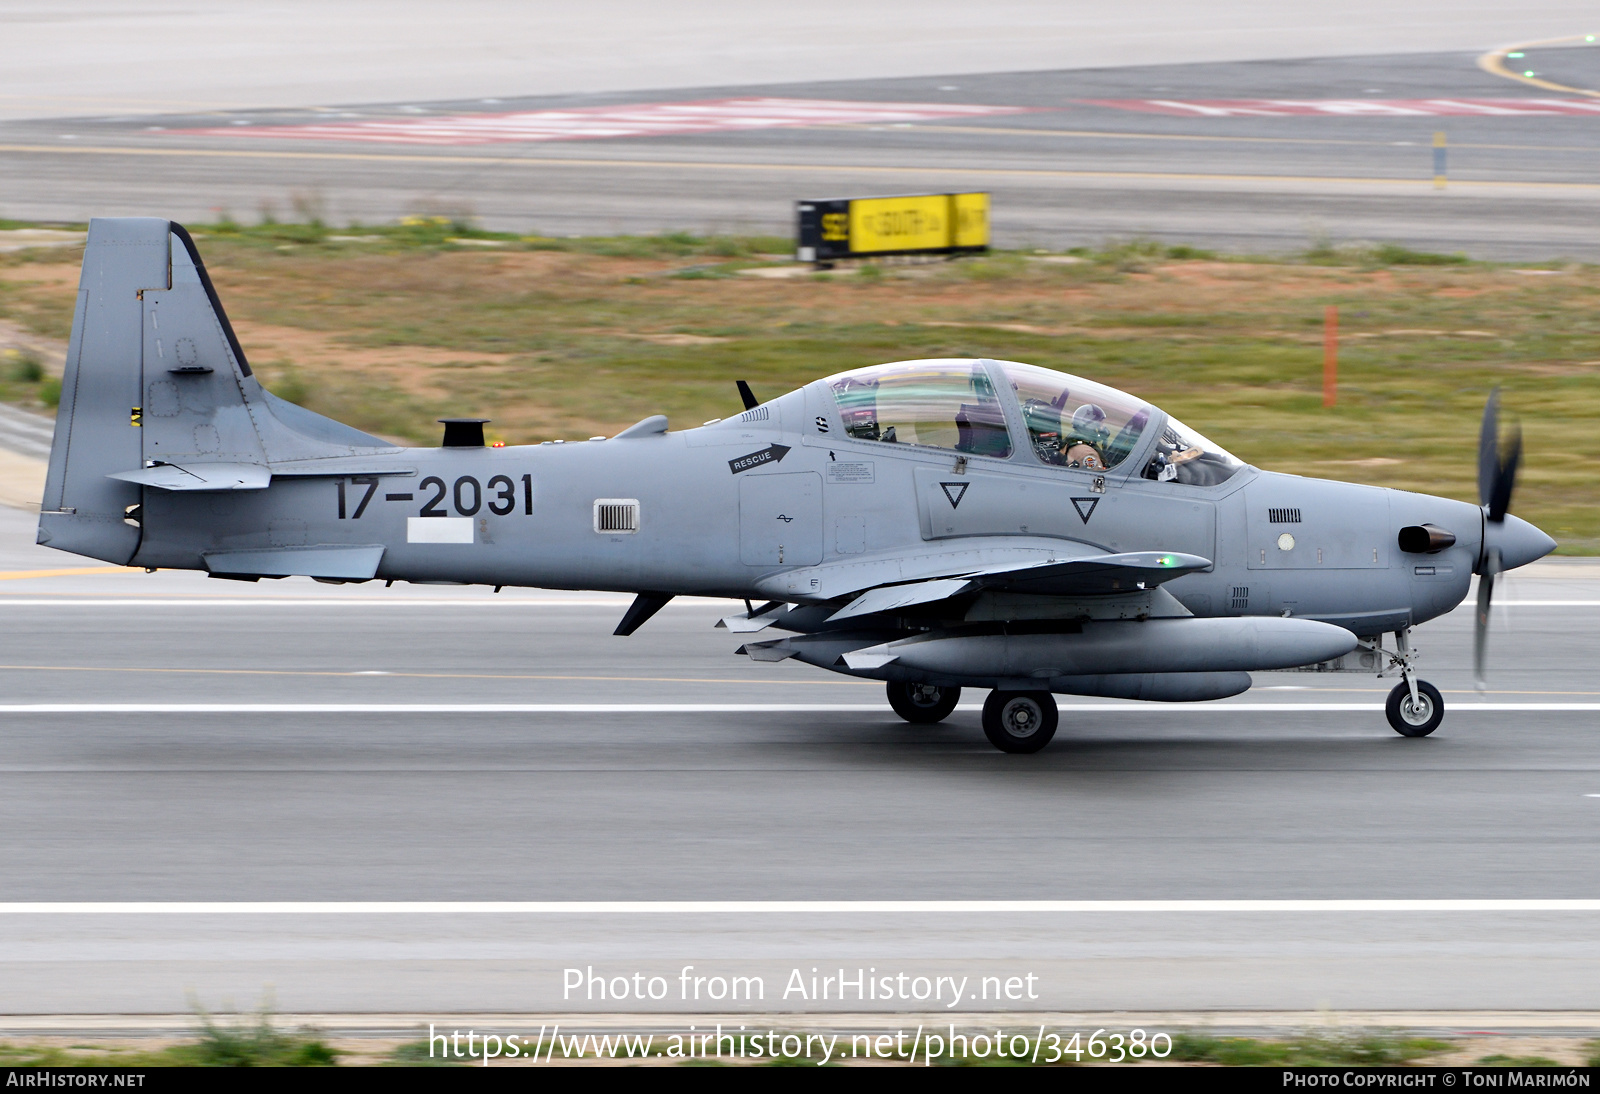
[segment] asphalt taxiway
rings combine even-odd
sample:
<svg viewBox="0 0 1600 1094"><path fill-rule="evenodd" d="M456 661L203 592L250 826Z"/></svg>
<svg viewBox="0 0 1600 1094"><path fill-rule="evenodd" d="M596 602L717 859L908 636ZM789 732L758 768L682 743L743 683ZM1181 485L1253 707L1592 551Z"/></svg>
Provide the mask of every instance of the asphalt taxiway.
<svg viewBox="0 0 1600 1094"><path fill-rule="evenodd" d="M1139 236L1237 251L1292 252L1320 240L1394 242L1421 249L1508 260L1595 259L1600 253L1592 223L1600 188L1592 106L1600 47L1581 43L1543 49L1536 62L1570 91L1551 90L1486 72L1469 51L777 84L716 84L662 91L49 119L0 121L0 216L78 221L93 215L158 215L199 223L219 216L321 215L331 223L380 222L415 213L471 215L490 228L558 235L665 231L790 233L797 199L974 188L992 191L995 240L1005 246L1066 247ZM782 128L551 141L393 143L252 135L254 129L367 120L471 126L494 114L750 98L1004 106L1023 113L872 125ZM1355 103L1339 110L1278 115L1150 112L1150 102L1210 103L1234 100L1328 101ZM1415 102L1528 102L1541 98L1577 102L1564 113L1506 113L1493 106L1415 108ZM1445 188L1435 186L1436 133L1448 140Z"/></svg>
<svg viewBox="0 0 1600 1094"><path fill-rule="evenodd" d="M29 544L30 515L0 509L0 833L0 1012L173 1012L192 990L202 1002L252 1004L268 985L287 1011L723 1009L709 1000L595 1001L562 996L566 968L761 977L769 994L743 1009L864 1009L772 995L794 967L1040 977L1037 1000L965 1000L959 1009L1592 1008L1600 962L1600 728L1591 654L1600 626L1600 567L1583 561L1542 563L1505 581L1495 629L1492 690L1480 697L1469 684L1470 614L1461 610L1419 631L1428 671L1450 704L1444 727L1428 740L1402 740L1382 720L1385 681L1266 673L1239 699L1184 708L1063 699L1062 730L1037 757L1001 756L985 743L970 704L937 728L910 728L889 712L878 687L793 664L754 664L732 654L737 638L711 626L728 604L679 601L629 639L609 635L626 597L457 587L322 586L296 579L255 585L100 567Z"/></svg>

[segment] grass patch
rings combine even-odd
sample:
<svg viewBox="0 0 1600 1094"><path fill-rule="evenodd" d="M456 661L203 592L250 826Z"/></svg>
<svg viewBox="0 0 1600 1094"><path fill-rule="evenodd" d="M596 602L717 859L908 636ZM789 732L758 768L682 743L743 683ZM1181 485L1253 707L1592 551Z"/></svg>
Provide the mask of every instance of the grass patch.
<svg viewBox="0 0 1600 1094"><path fill-rule="evenodd" d="M1146 398L1262 468L1475 499L1475 447L1483 401L1494 386L1525 424L1525 456L1514 510L1552 533L1565 553L1600 554L1600 431L1600 268L1569 266L1549 278L1510 276L1505 267L1394 248L1339 249L1323 240L1294 261L1230 257L1138 239L1075 251L1079 264L1032 261L1023 252L909 266L867 264L855 277L772 279L733 276L739 268L789 251L785 238L676 234L570 239L480 231L465 217L417 217L398 224L330 229L318 222L196 225L207 264L263 382L284 396L368 431L434 445L440 416L492 417L491 438L513 444L613 433L652 413L666 413L678 429L738 411L737 378L767 399L829 373L885 361L924 357L984 356L1025 361L1103 381ZM74 256L38 252L0 257L0 317L64 341L75 300ZM1322 313L1329 303L1340 306L1340 387L1337 407L1321 407ZM0 366L0 399L48 404L50 381L21 382Z"/></svg>
<svg viewBox="0 0 1600 1094"><path fill-rule="evenodd" d="M60 403L60 378L46 375L43 362L37 355L27 350L0 350L0 401L37 407L55 407Z"/></svg>
<svg viewBox="0 0 1600 1094"><path fill-rule="evenodd" d="M428 1040L424 1038L396 1046L389 1054L384 1063L388 1066L399 1066L414 1067L421 1066L441 1067L470 1066L474 1058L456 1058L431 1055Z"/></svg>
<svg viewBox="0 0 1600 1094"><path fill-rule="evenodd" d="M1214 1063L1229 1066L1390 1066L1417 1062L1453 1047L1450 1043L1438 1040L1369 1032L1349 1033L1305 1032L1284 1040L1264 1040L1241 1037L1217 1037L1197 1031L1174 1034L1171 1061Z"/></svg>
<svg viewBox="0 0 1600 1094"><path fill-rule="evenodd" d="M204 1011L199 1011L200 1030L190 1042L155 1049L103 1048L89 1044L63 1047L0 1044L0 1067L292 1067L337 1065L338 1053L313 1032L304 1030L284 1031L273 1026L269 1012L265 1011L220 1023Z"/></svg>
<svg viewBox="0 0 1600 1094"><path fill-rule="evenodd" d="M1320 236L1299 256L1302 261L1315 265L1346 265L1366 267L1405 266L1474 266L1473 260L1463 254L1446 254L1416 250L1394 243L1369 244L1360 242L1338 246L1325 236Z"/></svg>
<svg viewBox="0 0 1600 1094"><path fill-rule="evenodd" d="M203 241L224 241L258 251L280 251L311 247L327 252L366 252L480 250L487 244L513 251L545 251L615 258L658 259L702 256L729 260L785 256L793 252L793 241L783 237L724 235L700 236L684 232L639 236L589 237L567 238L494 231L479 228L473 218L465 214L408 216L393 224L369 225L354 223L343 229L334 228L315 217L294 221L280 221L269 214L252 226L226 218L215 223L186 226Z"/></svg>
<svg viewBox="0 0 1600 1094"><path fill-rule="evenodd" d="M337 1063L337 1053L318 1037L306 1031L281 1031L274 1027L268 1011L264 1009L250 1019L238 1019L230 1023L218 1023L206 1012L200 1010L201 1032L196 1043L168 1050L190 1060L192 1066L247 1067L278 1066L331 1066Z"/></svg>
<svg viewBox="0 0 1600 1094"><path fill-rule="evenodd" d="M1549 1058L1538 1056L1520 1056L1501 1054L1492 1054L1478 1059L1477 1064L1481 1066L1510 1067L1560 1067L1564 1066L1557 1061Z"/></svg>
<svg viewBox="0 0 1600 1094"><path fill-rule="evenodd" d="M1469 264L1471 260L1463 254L1443 254L1417 251L1395 244L1382 244L1372 249L1373 260L1382 265L1446 266Z"/></svg>

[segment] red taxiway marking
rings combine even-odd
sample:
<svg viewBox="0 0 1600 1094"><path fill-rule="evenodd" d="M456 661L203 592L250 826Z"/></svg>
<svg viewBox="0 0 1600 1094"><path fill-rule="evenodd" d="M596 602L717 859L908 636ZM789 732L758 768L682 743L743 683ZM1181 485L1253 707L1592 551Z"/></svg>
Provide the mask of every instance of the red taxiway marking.
<svg viewBox="0 0 1600 1094"><path fill-rule="evenodd" d="M429 145L465 145L489 143L599 139L806 126L924 121L1026 113L1034 108L955 104L861 102L754 97L672 103L658 103L556 110L367 119L299 125L219 127L168 131L177 134L375 142Z"/></svg>

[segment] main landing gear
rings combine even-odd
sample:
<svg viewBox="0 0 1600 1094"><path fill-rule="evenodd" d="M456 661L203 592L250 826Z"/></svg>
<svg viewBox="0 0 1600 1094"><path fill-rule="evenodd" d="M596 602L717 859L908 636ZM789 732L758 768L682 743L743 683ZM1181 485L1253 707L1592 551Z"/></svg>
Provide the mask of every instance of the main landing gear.
<svg viewBox="0 0 1600 1094"><path fill-rule="evenodd" d="M940 722L954 710L958 702L962 690L958 687L946 687L897 681L890 681L887 685L888 700L896 713L909 723L920 725L928 725Z"/></svg>
<svg viewBox="0 0 1600 1094"><path fill-rule="evenodd" d="M1056 734L1056 698L1046 691L991 691L984 704L984 734L999 752L1039 752ZM937 685L916 685L900 680L889 680L890 705L899 716L915 726L929 726L948 717L963 693L961 688L943 688Z"/></svg>
<svg viewBox="0 0 1600 1094"><path fill-rule="evenodd" d="M1048 691L996 691L991 692L984 704L982 722L986 736L996 748L1009 753L1032 753L1043 749L1053 737L1058 723L1058 709L1053 697ZM939 723L955 709L960 696L961 688L893 681L887 683L888 699L895 712L909 723L923 725Z"/></svg>
<svg viewBox="0 0 1600 1094"><path fill-rule="evenodd" d="M1390 667L1399 669L1404 679L1388 695L1385 708L1388 721L1397 733L1409 737L1423 737L1432 733L1441 723L1445 711L1441 694L1435 686L1417 677L1416 656L1409 643L1410 627L1395 631L1397 652L1381 651L1389 656Z"/></svg>
<svg viewBox="0 0 1600 1094"><path fill-rule="evenodd" d="M1058 710L1052 695L1047 691L1012 691L996 690L991 692L984 705L982 723L986 736L996 748L1009 753L1034 753L1044 748L1054 736L1058 722Z"/></svg>

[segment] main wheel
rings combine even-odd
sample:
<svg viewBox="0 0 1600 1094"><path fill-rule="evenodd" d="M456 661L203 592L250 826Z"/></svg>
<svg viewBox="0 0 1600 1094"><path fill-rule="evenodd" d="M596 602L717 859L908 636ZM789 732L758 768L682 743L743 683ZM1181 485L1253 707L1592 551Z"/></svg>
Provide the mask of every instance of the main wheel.
<svg viewBox="0 0 1600 1094"><path fill-rule="evenodd" d="M895 712L909 723L922 725L938 723L948 716L957 705L962 690L958 687L950 687L895 681L890 681L887 685L888 700Z"/></svg>
<svg viewBox="0 0 1600 1094"><path fill-rule="evenodd" d="M1442 721L1444 706L1440 692L1430 683L1419 681L1417 685L1417 701L1413 701L1409 686L1403 681L1389 693L1386 704L1386 714L1391 725L1398 733L1408 737L1423 737L1432 733Z"/></svg>
<svg viewBox="0 0 1600 1094"><path fill-rule="evenodd" d="M1034 753L1045 747L1053 737L1058 723L1058 710L1052 694L1042 691L1019 692L995 690L985 701L982 721L986 736L996 748L1009 753Z"/></svg>

